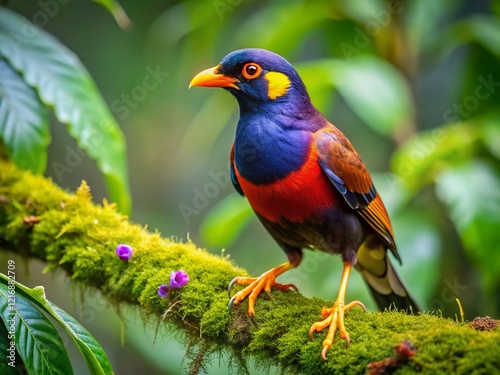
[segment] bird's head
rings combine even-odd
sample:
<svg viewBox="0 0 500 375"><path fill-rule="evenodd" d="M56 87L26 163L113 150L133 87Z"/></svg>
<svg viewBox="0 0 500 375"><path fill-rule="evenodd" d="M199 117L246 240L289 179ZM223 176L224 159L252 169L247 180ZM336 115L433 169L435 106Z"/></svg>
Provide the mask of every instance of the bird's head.
<svg viewBox="0 0 500 375"><path fill-rule="evenodd" d="M216 87L227 89L238 101L242 110L258 110L264 106L268 108L279 103L282 110L287 107L299 109L305 104L310 105L310 100L304 85L297 72L287 60L272 52L262 49L251 48L234 51L223 58L217 66L202 71L193 78L189 86Z"/></svg>

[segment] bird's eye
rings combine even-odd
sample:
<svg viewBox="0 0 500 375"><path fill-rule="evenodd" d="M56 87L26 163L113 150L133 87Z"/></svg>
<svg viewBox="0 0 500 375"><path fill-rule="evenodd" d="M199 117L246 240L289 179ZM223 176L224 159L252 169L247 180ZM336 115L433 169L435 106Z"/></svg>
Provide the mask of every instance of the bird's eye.
<svg viewBox="0 0 500 375"><path fill-rule="evenodd" d="M261 69L260 65L259 65L255 63L248 63L243 66L242 71L242 76L247 79L253 79L257 78L260 74L262 69Z"/></svg>

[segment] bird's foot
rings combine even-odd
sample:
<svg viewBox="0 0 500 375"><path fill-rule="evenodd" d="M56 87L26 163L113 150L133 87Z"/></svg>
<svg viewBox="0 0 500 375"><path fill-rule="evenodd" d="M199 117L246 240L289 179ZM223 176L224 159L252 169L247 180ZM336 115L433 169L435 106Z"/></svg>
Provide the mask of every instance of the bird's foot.
<svg viewBox="0 0 500 375"><path fill-rule="evenodd" d="M297 287L292 284L281 284L276 282L275 280L278 275L284 272L283 267L281 266L272 269L269 271L256 278L244 277L237 277L233 279L229 285L228 290L229 294L233 284L244 285L248 285L247 287L237 293L230 299L228 307L230 313L233 305L236 305L248 297L248 313L252 319L255 314L255 302L262 289L271 299L271 289L276 288L282 291L287 291L291 289L298 291Z"/></svg>
<svg viewBox="0 0 500 375"><path fill-rule="evenodd" d="M323 307L321 314L326 318L322 321L316 322L310 327L309 337L312 341L314 332L319 332L328 327L329 327L327 335L323 342L323 347L321 355L323 360L326 360L326 354L332 345L337 328L339 329L340 337L346 340L348 347L350 343L350 338L348 333L345 328L344 321L344 313L353 307L357 305L361 306L366 312L366 309L362 302L358 301L353 301L346 305L344 305L343 301L335 301L334 305L330 308Z"/></svg>

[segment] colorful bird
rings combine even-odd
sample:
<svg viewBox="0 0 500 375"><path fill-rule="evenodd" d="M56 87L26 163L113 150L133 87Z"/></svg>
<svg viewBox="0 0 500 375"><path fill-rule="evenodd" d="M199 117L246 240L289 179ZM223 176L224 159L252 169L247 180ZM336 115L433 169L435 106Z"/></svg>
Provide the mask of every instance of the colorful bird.
<svg viewBox="0 0 500 375"><path fill-rule="evenodd" d="M326 360L326 354L332 344L337 329L349 346L350 339L344 324L344 312L357 305L366 310L360 301L345 303L345 294L350 271L354 267L362 274L380 309L392 306L402 309L418 311L417 306L391 264L386 253L388 248L400 262L388 214L365 166L350 142L342 132L324 118L311 102L304 83L290 63L275 53L261 49L243 49L228 54L217 66L202 71L192 79L190 86L219 87L227 90L238 100L240 115L234 143L230 153L232 183L239 193L247 198L257 217L287 255L289 261L255 278L237 277L230 283L229 290L234 283L247 286L231 298L229 306L236 305L248 297L248 313L253 319L255 302L261 290L269 294L272 288L287 290L296 287L290 284L279 284L275 280L278 276L300 264L304 247L342 255L343 271L337 298L331 308L323 308L322 314L326 319L312 324L309 336L328 327L328 332L323 343L322 358Z"/></svg>

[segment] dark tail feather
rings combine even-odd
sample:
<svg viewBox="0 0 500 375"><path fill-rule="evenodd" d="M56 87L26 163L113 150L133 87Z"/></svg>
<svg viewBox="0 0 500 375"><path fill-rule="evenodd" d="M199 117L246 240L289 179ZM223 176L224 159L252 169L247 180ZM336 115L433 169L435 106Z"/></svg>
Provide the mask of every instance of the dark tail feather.
<svg viewBox="0 0 500 375"><path fill-rule="evenodd" d="M393 267L387 256L385 249L369 249L363 245L358 252L358 261L356 267L361 273L371 292L379 309L394 308L406 310L409 313L415 313L421 310L408 291Z"/></svg>
<svg viewBox="0 0 500 375"><path fill-rule="evenodd" d="M396 307L398 309L406 310L409 313L415 313L421 310L420 309L417 303L409 293L403 284L394 270L393 269L394 274L398 279L399 284L398 288L405 291L405 295L398 294L392 290L389 294L385 294L378 291L371 285L369 281L365 278L365 280L368 286L377 305L380 310L388 309ZM388 260L390 268L392 268L392 266Z"/></svg>

